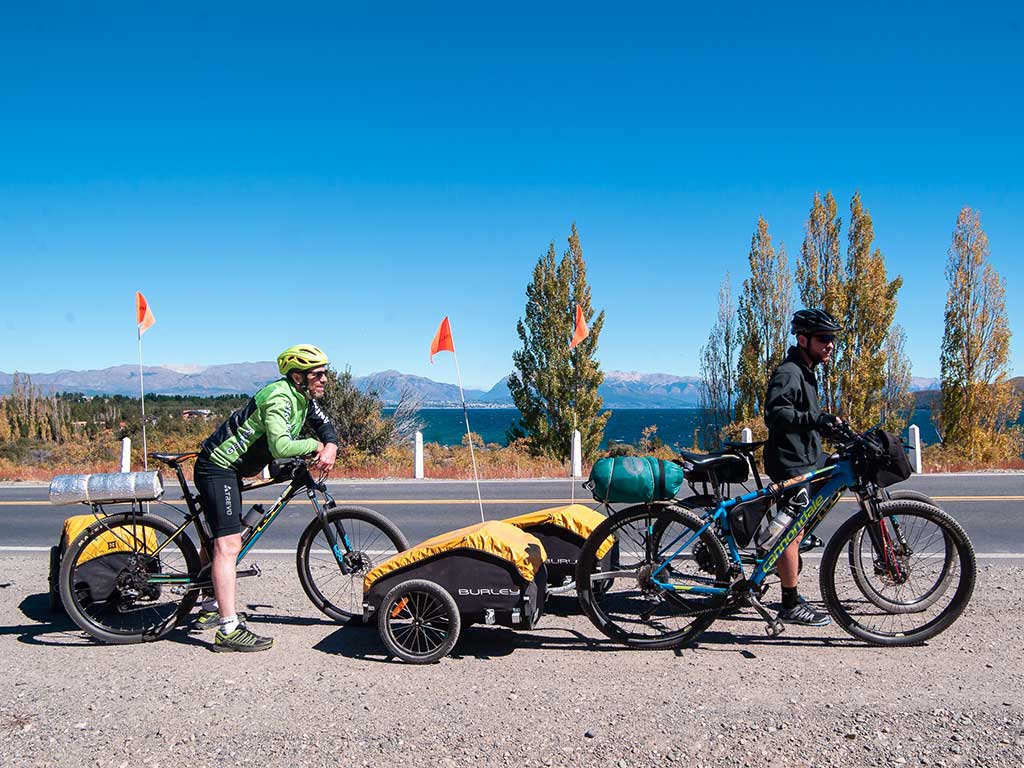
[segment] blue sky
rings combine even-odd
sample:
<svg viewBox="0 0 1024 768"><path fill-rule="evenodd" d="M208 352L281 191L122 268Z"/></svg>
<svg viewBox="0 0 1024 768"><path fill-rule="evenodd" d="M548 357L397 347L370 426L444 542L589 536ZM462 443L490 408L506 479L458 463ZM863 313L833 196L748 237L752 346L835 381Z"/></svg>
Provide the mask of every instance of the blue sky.
<svg viewBox="0 0 1024 768"><path fill-rule="evenodd" d="M728 4L712 11L676 4L563 6L557 14L530 3L504 14L474 3L435 14L421 4L390 4L386 15L365 15L360 6L341 4L4 4L0 32L0 252L6 280L0 319L0 371L99 368L137 360L132 297L142 289L158 320L144 338L145 362L207 364L268 359L298 340L316 343L358 375L391 368L454 382L454 368L446 355L428 365L428 344L442 316L449 314L465 384L489 387L509 370L531 269L553 240L561 253L573 220L581 233L595 305L608 313L598 353L604 368L693 375L716 308L717 286L729 270L737 295L756 218L763 214L795 262L814 190L833 190L846 223L850 196L860 189L891 273L904 276L897 319L905 326L916 376L937 376L949 239L961 205L977 208L991 243L991 261L1006 280L1015 374L1024 373L1024 247L1024 66L1020 44L1024 12L1011 4L866 4L836 12L821 6Z"/></svg>

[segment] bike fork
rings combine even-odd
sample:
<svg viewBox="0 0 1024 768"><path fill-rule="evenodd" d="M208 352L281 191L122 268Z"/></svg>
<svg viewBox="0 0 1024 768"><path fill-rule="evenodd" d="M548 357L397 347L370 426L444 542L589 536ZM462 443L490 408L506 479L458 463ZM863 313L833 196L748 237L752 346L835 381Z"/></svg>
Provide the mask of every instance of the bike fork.
<svg viewBox="0 0 1024 768"><path fill-rule="evenodd" d="M318 502L314 493L311 489L307 492L332 552L343 575L350 575L355 569L349 565L347 556L351 551L351 544L341 522L335 521L333 530L323 509Z"/></svg>

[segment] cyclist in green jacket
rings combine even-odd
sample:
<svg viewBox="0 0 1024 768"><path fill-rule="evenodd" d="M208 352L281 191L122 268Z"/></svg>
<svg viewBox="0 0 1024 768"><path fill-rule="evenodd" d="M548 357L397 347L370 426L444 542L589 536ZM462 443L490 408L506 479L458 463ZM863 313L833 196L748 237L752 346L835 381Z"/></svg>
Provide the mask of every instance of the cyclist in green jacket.
<svg viewBox="0 0 1024 768"><path fill-rule="evenodd" d="M211 570L214 598L204 601L194 627L201 629L217 628L214 651L257 651L269 649L273 644L272 638L258 636L244 625L245 616L235 613L236 559L242 547L240 486L243 477L255 475L273 459L296 457L316 453L316 468L328 472L336 460L338 438L332 424L317 403L325 389L327 356L316 346L300 344L287 349L276 359L282 378L262 388L241 408L236 411L204 442L194 470L194 479L214 541ZM307 422L319 437L299 439L299 434Z"/></svg>
<svg viewBox="0 0 1024 768"><path fill-rule="evenodd" d="M765 421L768 427L768 440L764 449L764 463L766 471L774 483L804 474L818 467L822 454L820 432L842 422L838 418L821 410L818 400L818 383L813 368L829 361L834 349L836 333L842 330L838 322L827 312L817 309L803 309L793 315L791 328L798 345L789 348L785 361L774 371L768 385L765 404ZM785 622L814 626L823 626L831 623L828 614L813 609L798 593L799 555L800 536L779 557L777 568L782 586L782 609L778 617ZM810 483L802 483L791 488L779 502L780 512L784 509L792 517L796 517L810 502Z"/></svg>

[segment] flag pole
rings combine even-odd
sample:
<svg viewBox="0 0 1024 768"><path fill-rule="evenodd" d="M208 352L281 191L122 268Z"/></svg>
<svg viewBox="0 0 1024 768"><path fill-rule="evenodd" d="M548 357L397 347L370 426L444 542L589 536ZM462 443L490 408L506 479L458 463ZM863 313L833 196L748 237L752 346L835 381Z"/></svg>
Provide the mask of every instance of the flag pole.
<svg viewBox="0 0 1024 768"><path fill-rule="evenodd" d="M468 411L465 399L461 375L456 352L454 350L454 344L452 344L452 352L454 359L464 416L467 433L467 438L469 445L479 508L481 517L481 523L485 521L478 475L477 467L473 445L473 440L468 417Z"/></svg>
<svg viewBox="0 0 1024 768"><path fill-rule="evenodd" d="M142 429L143 452L144 470L148 470L148 454L146 434L146 421L144 401L144 381L141 340L142 332L140 327L138 333L139 366L140 396L141 409Z"/></svg>

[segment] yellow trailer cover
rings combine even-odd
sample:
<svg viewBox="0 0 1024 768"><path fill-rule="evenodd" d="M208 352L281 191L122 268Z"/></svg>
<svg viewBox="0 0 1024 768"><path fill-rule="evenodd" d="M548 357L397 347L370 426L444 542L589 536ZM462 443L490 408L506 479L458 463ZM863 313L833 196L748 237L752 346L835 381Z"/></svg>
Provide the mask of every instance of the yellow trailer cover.
<svg viewBox="0 0 1024 768"><path fill-rule="evenodd" d="M77 561L79 565L102 555L130 552L154 552L157 547L156 531L151 527L143 525L136 526L122 525L110 529L94 539L81 553ZM84 529L97 522L105 515L83 514L67 518L64 522L62 537L66 548Z"/></svg>
<svg viewBox="0 0 1024 768"><path fill-rule="evenodd" d="M602 514L581 504L572 504L564 506L543 509L508 518L503 521L519 528L526 530L534 526L551 524L571 532L584 539L588 538L593 531L605 518ZM596 559L601 559L610 550L614 543L613 537L608 537L599 548L596 554Z"/></svg>
<svg viewBox="0 0 1024 768"><path fill-rule="evenodd" d="M393 556L370 571L364 579L364 592L368 591L377 580L386 575L415 563L446 552L468 549L490 554L513 564L525 581L532 581L546 559L546 554L540 541L536 537L502 521L489 521L466 527L431 538L414 547Z"/></svg>

